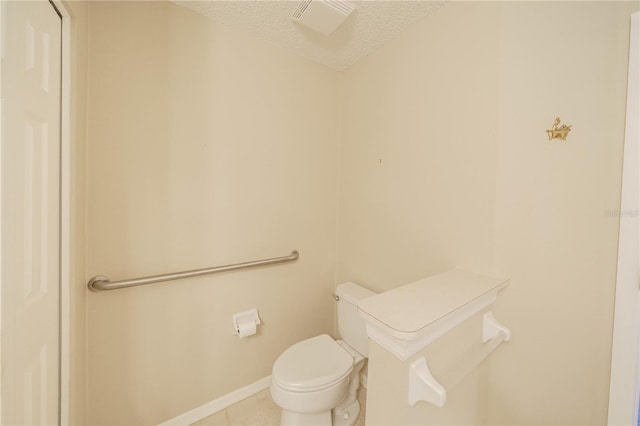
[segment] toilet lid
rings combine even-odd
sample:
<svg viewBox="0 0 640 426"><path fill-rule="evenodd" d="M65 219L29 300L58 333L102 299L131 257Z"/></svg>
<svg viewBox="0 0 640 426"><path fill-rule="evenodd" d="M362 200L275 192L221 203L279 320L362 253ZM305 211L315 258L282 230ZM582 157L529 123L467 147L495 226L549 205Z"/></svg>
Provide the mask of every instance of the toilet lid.
<svg viewBox="0 0 640 426"><path fill-rule="evenodd" d="M272 380L285 389L295 391L310 391L325 388L339 381L351 372L353 365L353 358L329 336L325 334L299 342L284 351L276 361L273 368Z"/></svg>

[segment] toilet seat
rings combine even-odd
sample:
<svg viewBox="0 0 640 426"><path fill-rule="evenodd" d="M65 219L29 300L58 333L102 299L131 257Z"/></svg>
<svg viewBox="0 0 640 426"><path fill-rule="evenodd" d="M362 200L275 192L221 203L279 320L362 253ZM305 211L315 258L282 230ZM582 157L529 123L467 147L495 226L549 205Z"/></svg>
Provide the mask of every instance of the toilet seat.
<svg viewBox="0 0 640 426"><path fill-rule="evenodd" d="M324 334L297 343L284 351L276 361L273 368L272 382L283 389L294 392L311 392L321 390L332 386L339 382L349 375L353 368L353 358L335 341L329 336Z"/></svg>

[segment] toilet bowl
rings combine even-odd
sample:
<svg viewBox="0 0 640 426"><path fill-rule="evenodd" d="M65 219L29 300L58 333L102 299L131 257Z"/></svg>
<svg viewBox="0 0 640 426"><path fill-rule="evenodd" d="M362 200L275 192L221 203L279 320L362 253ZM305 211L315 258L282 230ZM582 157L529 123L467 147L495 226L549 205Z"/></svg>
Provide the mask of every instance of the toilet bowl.
<svg viewBox="0 0 640 426"><path fill-rule="evenodd" d="M350 282L339 285L336 289L338 304L338 329L343 340L335 340L325 334L301 341L286 349L275 362L272 373L271 394L274 401L282 409L281 424L301 426L312 425L352 425L359 415L360 407L356 397L359 384L359 375L368 354L368 341L364 321L357 312L357 302L376 293Z"/></svg>

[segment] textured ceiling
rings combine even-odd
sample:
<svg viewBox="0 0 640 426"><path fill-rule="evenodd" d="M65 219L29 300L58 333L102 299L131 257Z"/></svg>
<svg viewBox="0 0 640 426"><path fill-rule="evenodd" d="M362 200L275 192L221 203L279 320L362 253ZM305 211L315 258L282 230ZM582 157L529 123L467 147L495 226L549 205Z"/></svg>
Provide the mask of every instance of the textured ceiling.
<svg viewBox="0 0 640 426"><path fill-rule="evenodd" d="M228 1L214 0L197 1L187 0L171 0L176 4L186 7L204 15L224 25L238 27L283 48L337 70L344 70L394 38L411 24L434 12L444 5L446 0L429 1L425 0L404 1L398 0L376 1L352 1L356 8L344 24L329 36L323 36L292 21L291 16L298 6L299 1L260 1L232 0Z"/></svg>

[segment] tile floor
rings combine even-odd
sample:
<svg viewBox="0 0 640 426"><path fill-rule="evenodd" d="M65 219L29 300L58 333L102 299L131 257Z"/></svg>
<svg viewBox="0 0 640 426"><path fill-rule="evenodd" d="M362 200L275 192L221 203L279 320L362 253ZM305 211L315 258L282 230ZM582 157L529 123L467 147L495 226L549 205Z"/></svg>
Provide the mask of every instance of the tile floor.
<svg viewBox="0 0 640 426"><path fill-rule="evenodd" d="M280 424L280 409L272 400L270 395L269 388L250 397L193 424L193 426L276 426ZM361 413L354 426L365 426L366 390L361 386L357 395L361 405Z"/></svg>

